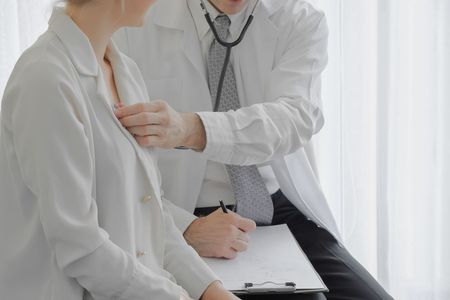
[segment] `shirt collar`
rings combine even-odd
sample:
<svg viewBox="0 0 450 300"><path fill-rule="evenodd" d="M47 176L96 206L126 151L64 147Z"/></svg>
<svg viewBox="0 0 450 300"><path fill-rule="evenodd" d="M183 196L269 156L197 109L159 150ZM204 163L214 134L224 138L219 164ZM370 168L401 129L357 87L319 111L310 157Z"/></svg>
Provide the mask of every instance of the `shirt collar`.
<svg viewBox="0 0 450 300"><path fill-rule="evenodd" d="M90 76L98 76L98 63L93 49L88 38L65 12L64 7L56 7L53 11L52 15L49 21L49 30L54 32L64 46L73 64L80 73Z"/></svg>
<svg viewBox="0 0 450 300"><path fill-rule="evenodd" d="M209 26L205 19L203 11L200 6L200 0L188 0L188 4L198 33L199 39L202 40L207 34L210 30ZM246 20L250 13L249 8L254 1L253 0L249 0L246 7L238 13L233 15L227 15L230 19L231 23L230 28L230 32L233 38L237 38L246 21ZM220 14L219 11L206 0L204 0L205 4L208 11L213 21Z"/></svg>
<svg viewBox="0 0 450 300"><path fill-rule="evenodd" d="M53 12L49 22L49 29L56 34L63 45L71 60L79 73L90 76L98 76L100 68L97 58L88 38L75 23L65 12L64 7L56 7ZM110 61L113 68L118 68L122 69L126 67L121 53L111 39L106 50L105 57Z"/></svg>

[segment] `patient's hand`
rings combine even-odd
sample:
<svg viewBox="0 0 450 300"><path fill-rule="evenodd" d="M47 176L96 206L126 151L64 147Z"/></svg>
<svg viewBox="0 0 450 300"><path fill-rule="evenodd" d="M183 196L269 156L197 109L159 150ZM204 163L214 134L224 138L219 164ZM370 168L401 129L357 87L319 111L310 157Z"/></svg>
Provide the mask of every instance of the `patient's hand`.
<svg viewBox="0 0 450 300"><path fill-rule="evenodd" d="M211 284L208 287L204 293L201 298L201 300L237 300L239 299L230 292L225 289L219 281L216 281Z"/></svg>
<svg viewBox="0 0 450 300"><path fill-rule="evenodd" d="M227 214L223 213L220 208L211 214L205 217L201 217L193 221L184 233L185 240L198 252L200 256L207 257L216 257L232 259L236 257L238 252L247 251L249 239L248 233L256 229L256 225L254 221L249 219L244 218L231 211Z"/></svg>

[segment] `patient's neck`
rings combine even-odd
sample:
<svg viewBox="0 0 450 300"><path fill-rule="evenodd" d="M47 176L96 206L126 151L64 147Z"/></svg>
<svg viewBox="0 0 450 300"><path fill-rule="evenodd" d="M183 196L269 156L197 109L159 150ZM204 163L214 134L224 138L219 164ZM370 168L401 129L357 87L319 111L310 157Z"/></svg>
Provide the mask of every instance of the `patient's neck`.
<svg viewBox="0 0 450 300"><path fill-rule="evenodd" d="M93 2L86 4L82 6L70 5L66 8L66 12L89 39L99 63L103 64L105 55L108 44L113 34L118 28L117 16L115 16L112 8L107 6L107 4L102 4L93 0Z"/></svg>

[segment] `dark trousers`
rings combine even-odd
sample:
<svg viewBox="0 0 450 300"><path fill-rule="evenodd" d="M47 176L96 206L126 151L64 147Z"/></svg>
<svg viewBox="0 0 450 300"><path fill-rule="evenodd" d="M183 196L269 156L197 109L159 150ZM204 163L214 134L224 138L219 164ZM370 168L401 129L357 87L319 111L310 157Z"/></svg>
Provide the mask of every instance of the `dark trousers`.
<svg viewBox="0 0 450 300"><path fill-rule="evenodd" d="M344 247L340 246L336 239L325 229L319 227L312 221L307 219L284 195L281 191L279 191L271 196L274 204L274 214L272 225L287 224L289 228L316 270L330 291L323 296L323 294L309 295L294 294L292 295L254 295L238 296L242 299L255 300L307 300L323 299L348 300L389 300L393 299L377 282L352 256ZM202 214L207 213L202 208Z"/></svg>

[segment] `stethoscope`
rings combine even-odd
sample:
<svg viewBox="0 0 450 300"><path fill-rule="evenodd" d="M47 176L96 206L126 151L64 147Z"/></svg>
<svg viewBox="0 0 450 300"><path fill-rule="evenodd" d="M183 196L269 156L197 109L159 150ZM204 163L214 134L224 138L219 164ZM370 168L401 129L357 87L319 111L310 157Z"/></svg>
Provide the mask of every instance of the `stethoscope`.
<svg viewBox="0 0 450 300"><path fill-rule="evenodd" d="M230 60L231 53L231 49L241 43L247 31L253 20L254 16L254 12L259 3L260 0L257 0L248 19L241 32L238 38L233 42L229 42L223 41L220 37L212 20L204 2L204 0L200 0L200 4L207 22L210 28L213 33L215 38L218 43L227 48L225 60L222 68L217 91L214 108L213 112L217 112L219 108L221 98L222 90L227 68L229 64ZM175 147L175 149L180 150L186 150L190 149L183 146Z"/></svg>
<svg viewBox="0 0 450 300"><path fill-rule="evenodd" d="M225 60L222 68L218 86L217 91L214 108L214 112L218 111L220 104L223 85L226 73L226 71L230 61L231 53L232 48L240 44L253 20L255 10L258 5L260 0L257 0L253 8L251 13L246 22L238 38L233 42L227 42L221 39L217 31L213 21L206 7L204 0L200 0L200 4L202 9L204 13L205 18L217 42L221 45L227 48Z"/></svg>

